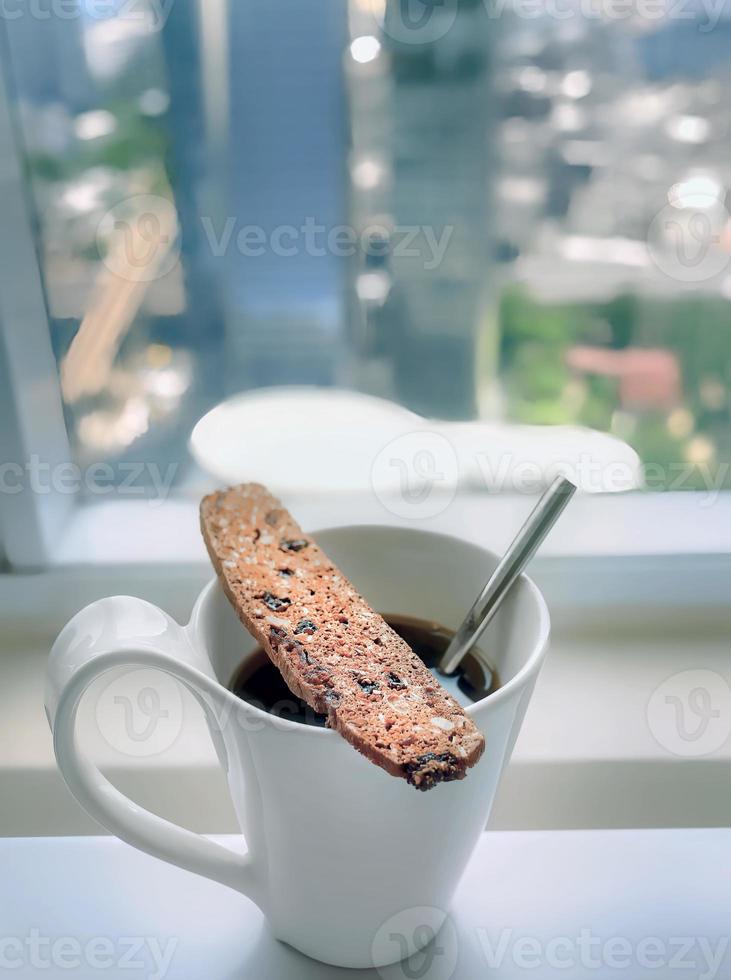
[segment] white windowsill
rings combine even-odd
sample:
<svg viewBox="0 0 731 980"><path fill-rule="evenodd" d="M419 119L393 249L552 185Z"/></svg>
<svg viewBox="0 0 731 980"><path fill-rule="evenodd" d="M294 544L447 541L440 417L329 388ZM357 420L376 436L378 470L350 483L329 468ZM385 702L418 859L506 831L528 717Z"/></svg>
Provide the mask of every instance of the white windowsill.
<svg viewBox="0 0 731 980"><path fill-rule="evenodd" d="M679 619L722 616L731 596L731 493L720 494L710 506L702 494L672 493L593 496L576 496L528 569L544 592L555 620L595 618L624 622L615 612L621 608L636 622L660 610ZM14 610L24 594L31 589L39 602L67 617L93 599L120 591L125 580L136 583L136 592L160 603L172 602L177 618L186 618L191 605L179 603L181 593L191 598L212 573L199 531L197 499L172 499L165 502L111 501L76 508L55 551L51 567L46 572L0 576L0 613ZM306 530L346 524L403 525L460 536L501 554L533 506L534 497L462 493L440 515L416 523L393 515L372 495L286 499ZM73 568L75 590L59 588Z"/></svg>
<svg viewBox="0 0 731 980"><path fill-rule="evenodd" d="M552 557L695 555L731 555L731 492L720 493L714 498L702 492L639 493L594 495L578 494L542 548L541 555ZM198 562L206 558L198 527L198 500L172 498L166 501L101 501L78 507L60 539L52 560L54 565L166 562ZM462 536L499 552L506 547L536 501L532 496L482 493L463 491L435 517L414 521L394 515L371 493L332 496L293 496L284 500L307 530L345 524L397 524Z"/></svg>
<svg viewBox="0 0 731 980"><path fill-rule="evenodd" d="M709 509L689 495L646 496L576 499L530 569L548 599L554 625L552 650L498 799L492 823L500 828L670 826L727 824L730 810L724 787L731 762L731 745L705 760L676 759L652 740L644 709L653 690L668 676L692 666L715 670L731 681L728 651L731 554L715 530L731 530L731 498L725 494ZM195 596L211 573L197 529L197 504L175 500L159 507L138 503L80 509L59 548L55 566L44 573L0 575L0 707L6 728L21 736L0 742L0 835L99 832L70 797L57 772L41 702L47 649L66 620L89 601L114 593L136 594L159 604L180 621L186 621ZM88 717L86 734L96 744L96 755L123 789L144 805L202 831L225 832L235 829L224 783L196 706L187 702L184 733L170 750L151 759L125 759L105 745ZM438 517L418 526L465 536L498 550L503 549L531 506L531 500L467 495ZM376 501L320 501L289 502L307 529L343 523L399 523Z"/></svg>

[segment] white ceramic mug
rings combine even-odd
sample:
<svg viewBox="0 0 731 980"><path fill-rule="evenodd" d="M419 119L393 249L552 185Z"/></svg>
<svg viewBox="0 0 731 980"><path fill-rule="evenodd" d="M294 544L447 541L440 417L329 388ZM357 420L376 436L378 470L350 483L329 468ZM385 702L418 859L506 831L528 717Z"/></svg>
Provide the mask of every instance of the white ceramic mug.
<svg viewBox="0 0 731 980"><path fill-rule="evenodd" d="M92 817L123 840L151 854L232 887L252 899L265 914L276 937L321 961L347 967L382 966L411 954L429 939L429 931L417 930L400 944L375 941L383 922L413 909L445 910L488 817L501 773L509 758L549 641L549 618L543 598L529 579L521 577L487 632L482 644L502 681L501 689L466 709L487 739L483 757L462 781L441 784L424 794L370 763L332 730L299 724L265 712L236 698L227 688L237 664L257 645L240 624L215 580L202 591L187 627L182 627L157 608L140 599L118 596L93 603L72 619L54 644L49 663L46 702L58 765L73 794ZM183 683L203 705L249 851L243 856L148 812L118 792L80 750L75 735L75 716L84 691L99 674L119 666L160 669ZM466 541L418 530L377 527L344 527L317 533L318 542L378 611L427 618L455 629L497 561L495 555Z"/></svg>

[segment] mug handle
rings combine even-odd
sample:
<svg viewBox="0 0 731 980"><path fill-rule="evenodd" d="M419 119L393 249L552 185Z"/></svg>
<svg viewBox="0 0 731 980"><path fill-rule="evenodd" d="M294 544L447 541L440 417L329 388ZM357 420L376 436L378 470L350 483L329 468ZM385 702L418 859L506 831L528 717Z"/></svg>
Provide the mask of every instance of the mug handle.
<svg viewBox="0 0 731 980"><path fill-rule="evenodd" d="M145 810L116 789L79 748L75 722L82 696L93 680L113 668L124 667L158 669L177 679L194 695L210 718L211 709L224 704L225 692L195 664L200 661L185 629L157 607L136 597L118 596L95 601L76 615L66 626L52 647L47 673L46 712L53 735L54 750L61 773L72 794L91 817L116 836L144 852L235 889L260 904L262 886L249 851L244 856Z"/></svg>

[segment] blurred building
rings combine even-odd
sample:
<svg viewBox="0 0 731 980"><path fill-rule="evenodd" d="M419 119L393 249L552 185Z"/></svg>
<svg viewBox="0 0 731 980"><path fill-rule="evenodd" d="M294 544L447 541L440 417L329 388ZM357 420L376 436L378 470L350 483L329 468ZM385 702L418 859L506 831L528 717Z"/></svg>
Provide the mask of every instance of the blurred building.
<svg viewBox="0 0 731 980"><path fill-rule="evenodd" d="M328 233L348 223L346 179L348 132L343 55L347 47L347 6L338 0L254 0L228 6L226 49L220 54L229 66L229 91L230 121L225 167L227 209L217 217L230 223L232 237L225 258L227 378L240 389L278 383L334 384L346 380L348 357L347 281L349 257L328 245ZM236 237L242 233L246 238L241 249Z"/></svg>

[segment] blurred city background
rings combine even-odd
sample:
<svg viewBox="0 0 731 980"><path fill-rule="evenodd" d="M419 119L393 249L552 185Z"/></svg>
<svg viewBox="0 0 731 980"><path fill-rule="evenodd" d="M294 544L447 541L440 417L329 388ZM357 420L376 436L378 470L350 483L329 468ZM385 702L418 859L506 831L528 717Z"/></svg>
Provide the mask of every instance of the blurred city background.
<svg viewBox="0 0 731 980"><path fill-rule="evenodd" d="M638 450L654 490L731 482L731 227L725 205L731 178L731 118L725 98L731 84L731 12L709 3L627 4L501 0L253 0L66 2L60 17L52 0L37 0L35 11L4 17L3 58L23 153L69 433L77 460L185 460L192 425L225 397L257 387L296 384L345 387L388 398L428 417L551 424L576 423L613 433ZM135 262L148 248L155 252L154 270Z"/></svg>

